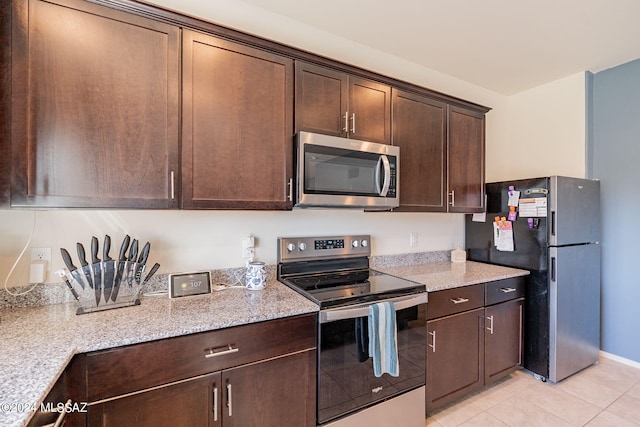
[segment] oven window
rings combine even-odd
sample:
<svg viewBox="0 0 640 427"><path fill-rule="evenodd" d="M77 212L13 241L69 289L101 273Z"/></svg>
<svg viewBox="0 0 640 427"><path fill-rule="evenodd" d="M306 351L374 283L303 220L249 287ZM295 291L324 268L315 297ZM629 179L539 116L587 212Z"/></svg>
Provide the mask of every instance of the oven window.
<svg viewBox="0 0 640 427"><path fill-rule="evenodd" d="M310 194L325 194L371 196L378 196L384 175L379 170L379 154L329 147L306 144L304 148L304 192Z"/></svg>
<svg viewBox="0 0 640 427"><path fill-rule="evenodd" d="M399 371L399 377L393 377L385 373L380 379L374 376L372 360L368 356L367 317L361 317L320 324L318 377L318 423L324 423L375 403L425 385L426 353L426 324L425 305L420 305L396 311Z"/></svg>

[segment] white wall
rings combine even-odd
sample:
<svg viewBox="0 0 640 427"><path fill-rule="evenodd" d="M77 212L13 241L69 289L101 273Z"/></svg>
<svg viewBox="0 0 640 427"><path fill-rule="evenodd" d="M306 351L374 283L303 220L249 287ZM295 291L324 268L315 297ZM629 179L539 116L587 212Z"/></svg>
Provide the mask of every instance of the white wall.
<svg viewBox="0 0 640 427"><path fill-rule="evenodd" d="M494 181L551 175L563 175L577 177L585 177L586 131L586 98L585 73L579 73L517 94L508 98L506 111L506 138L501 138L488 145L487 154L487 181ZM506 145L495 144L498 141Z"/></svg>

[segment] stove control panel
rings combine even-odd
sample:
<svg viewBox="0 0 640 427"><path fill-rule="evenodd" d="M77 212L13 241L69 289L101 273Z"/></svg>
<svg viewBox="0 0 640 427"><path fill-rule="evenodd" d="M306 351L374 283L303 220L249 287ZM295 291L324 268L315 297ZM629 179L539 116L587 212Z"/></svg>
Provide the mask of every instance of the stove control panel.
<svg viewBox="0 0 640 427"><path fill-rule="evenodd" d="M370 235L354 235L352 236L286 237L278 237L278 262L287 262L313 260L318 260L330 258L345 258L370 256L371 252L370 245Z"/></svg>

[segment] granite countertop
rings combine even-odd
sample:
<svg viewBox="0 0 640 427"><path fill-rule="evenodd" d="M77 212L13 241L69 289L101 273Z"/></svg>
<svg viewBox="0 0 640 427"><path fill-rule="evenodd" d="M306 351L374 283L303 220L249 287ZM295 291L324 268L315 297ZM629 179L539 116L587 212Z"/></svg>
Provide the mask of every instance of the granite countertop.
<svg viewBox="0 0 640 427"><path fill-rule="evenodd" d="M454 263L447 261L435 261L404 265L384 263L380 263L372 267L376 270L425 285L427 292L431 292L503 279L527 275L530 271L469 261L462 263Z"/></svg>
<svg viewBox="0 0 640 427"><path fill-rule="evenodd" d="M76 303L57 304L35 307L4 309L0 311L0 361L3 365L0 374L0 426L24 426L31 417L30 406L38 407L74 354L211 330L319 311L317 305L275 280L270 280L263 291L250 291L243 288L231 288L205 295L172 300L165 295L161 297L145 297L140 305L80 315L75 315Z"/></svg>

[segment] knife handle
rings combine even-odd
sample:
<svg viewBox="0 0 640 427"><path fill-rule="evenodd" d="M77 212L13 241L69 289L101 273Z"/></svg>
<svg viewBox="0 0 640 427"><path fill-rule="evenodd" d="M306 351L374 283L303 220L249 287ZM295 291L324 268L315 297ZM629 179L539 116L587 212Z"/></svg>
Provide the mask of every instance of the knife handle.
<svg viewBox="0 0 640 427"><path fill-rule="evenodd" d="M150 280L152 276L156 273L160 266L160 264L156 263L155 263L147 275L142 283L143 286Z"/></svg>
<svg viewBox="0 0 640 427"><path fill-rule="evenodd" d="M125 261L127 260L126 253L127 250L130 242L130 236L126 235L123 241L120 249L118 261Z"/></svg>
<svg viewBox="0 0 640 427"><path fill-rule="evenodd" d="M105 235L103 247L103 260L106 261L111 261L112 259L109 254L110 250L111 243L111 239L109 235Z"/></svg>
<svg viewBox="0 0 640 427"><path fill-rule="evenodd" d="M138 263L144 265L146 262L148 258L150 250L150 244L148 241L144 246L142 250L138 259Z"/></svg>
<svg viewBox="0 0 640 427"><path fill-rule="evenodd" d="M99 248L98 247L99 243L97 237L93 236L91 241L91 245L92 263L97 263L101 261L98 257L98 252Z"/></svg>
<svg viewBox="0 0 640 427"><path fill-rule="evenodd" d="M138 243L137 239L133 239L129 253L128 261L132 261L135 262L137 257L138 251Z"/></svg>
<svg viewBox="0 0 640 427"><path fill-rule="evenodd" d="M88 265L87 261L86 260L86 255L84 247L81 243L78 242L77 245L77 252L81 265L84 266Z"/></svg>
<svg viewBox="0 0 640 427"><path fill-rule="evenodd" d="M66 249L64 248L60 248L62 258L65 264L66 265L70 272L76 270L77 268L73 263L70 255Z"/></svg>

